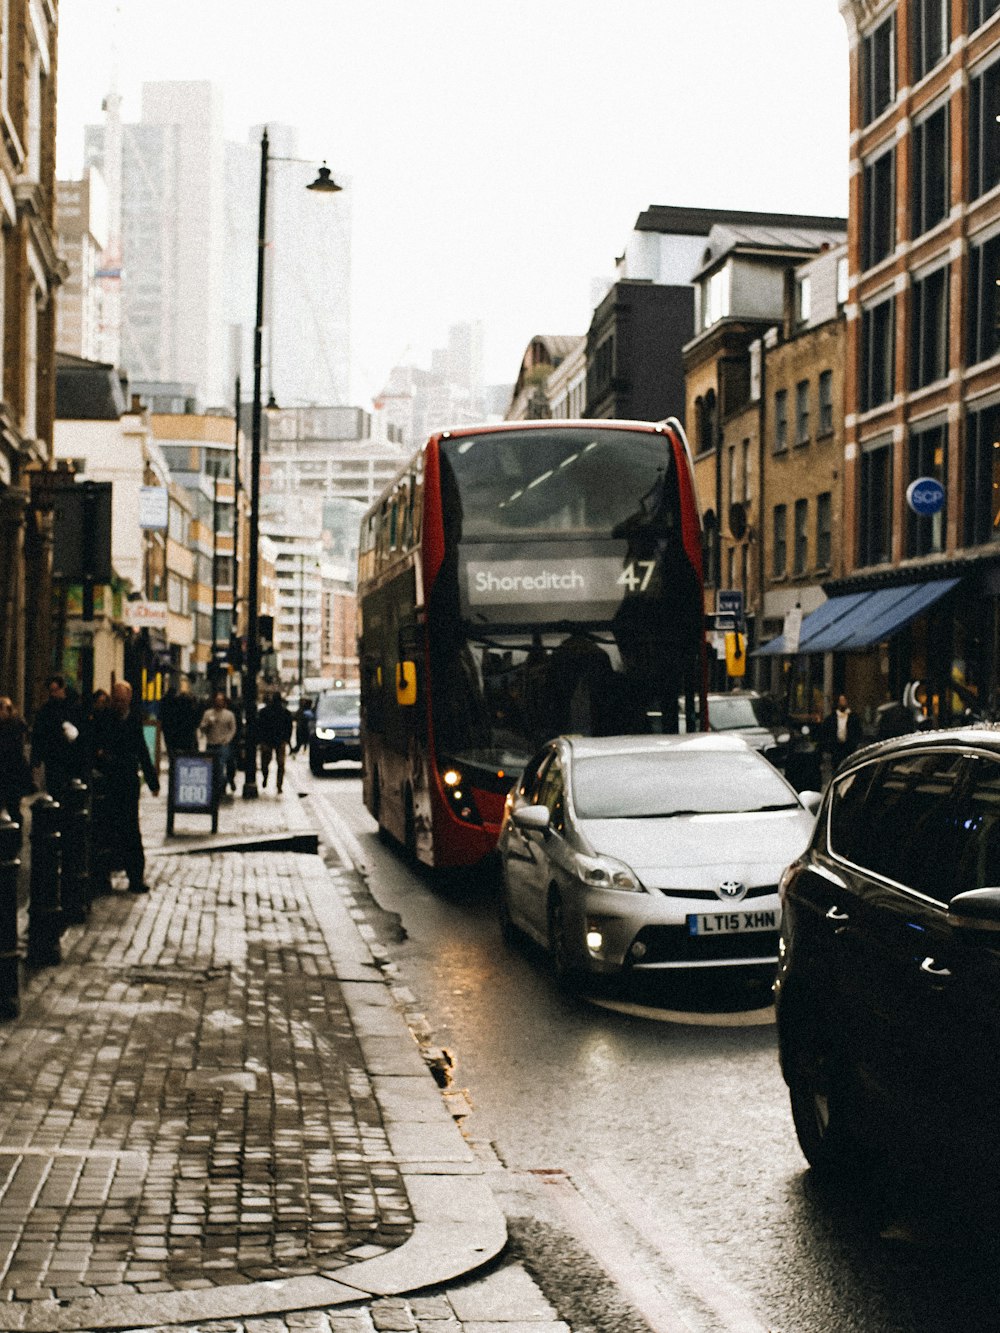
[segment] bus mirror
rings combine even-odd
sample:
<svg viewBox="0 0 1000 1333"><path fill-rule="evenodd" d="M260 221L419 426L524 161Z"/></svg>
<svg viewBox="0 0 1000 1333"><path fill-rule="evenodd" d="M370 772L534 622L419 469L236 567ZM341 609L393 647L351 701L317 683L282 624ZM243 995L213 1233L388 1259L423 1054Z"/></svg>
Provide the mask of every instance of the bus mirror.
<svg viewBox="0 0 1000 1333"><path fill-rule="evenodd" d="M411 706L417 703L417 682L416 665L414 661L406 660L398 663L396 670L396 693L397 703L401 706Z"/></svg>

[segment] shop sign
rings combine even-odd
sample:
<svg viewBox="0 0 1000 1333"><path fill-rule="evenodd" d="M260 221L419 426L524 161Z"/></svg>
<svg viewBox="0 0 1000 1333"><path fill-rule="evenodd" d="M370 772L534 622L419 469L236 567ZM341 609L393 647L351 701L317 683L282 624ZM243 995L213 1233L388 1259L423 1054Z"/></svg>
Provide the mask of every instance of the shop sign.
<svg viewBox="0 0 1000 1333"><path fill-rule="evenodd" d="M906 501L912 511L921 516L934 516L942 510L945 500L945 489L937 479L930 477L920 477L910 483L906 492Z"/></svg>

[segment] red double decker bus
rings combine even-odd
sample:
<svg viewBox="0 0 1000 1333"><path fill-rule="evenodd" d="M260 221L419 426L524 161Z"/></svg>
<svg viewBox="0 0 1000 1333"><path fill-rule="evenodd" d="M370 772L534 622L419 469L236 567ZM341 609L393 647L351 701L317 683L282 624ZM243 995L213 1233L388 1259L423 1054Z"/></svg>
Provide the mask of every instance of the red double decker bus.
<svg viewBox="0 0 1000 1333"><path fill-rule="evenodd" d="M565 733L607 735L678 730L679 713L705 718L705 654L700 525L687 443L680 425L613 421L536 421L458 429L435 434L398 474L361 521L359 587L363 786L365 803L380 825L422 863L443 867L473 864L495 847L506 793L526 762L550 737Z"/></svg>

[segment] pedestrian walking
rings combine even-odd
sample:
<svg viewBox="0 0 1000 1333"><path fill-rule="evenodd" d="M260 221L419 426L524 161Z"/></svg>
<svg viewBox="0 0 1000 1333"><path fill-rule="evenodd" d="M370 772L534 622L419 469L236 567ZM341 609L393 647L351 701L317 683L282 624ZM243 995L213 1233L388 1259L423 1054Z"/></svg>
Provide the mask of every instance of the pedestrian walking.
<svg viewBox="0 0 1000 1333"><path fill-rule="evenodd" d="M258 718L258 738L260 746L261 785L266 787L272 754L276 763L276 788L278 793L282 792L284 779L286 755L292 737L293 717L283 700L279 691L275 691L267 701Z"/></svg>
<svg viewBox="0 0 1000 1333"><path fill-rule="evenodd" d="M215 781L218 789L224 789L227 784L235 791L234 773L229 769L233 759L232 746L237 730L237 722L234 712L228 707L223 692L218 690L213 697L211 706L205 711L198 729L205 738L207 752L215 757Z"/></svg>
<svg viewBox="0 0 1000 1333"><path fill-rule="evenodd" d="M75 698L70 694L64 676L56 674L47 678L48 697L36 715L31 737L31 764L33 769L43 768L44 772L42 783L44 789L56 800L62 802L71 779L84 776L86 768L86 744L81 742L82 714Z"/></svg>
<svg viewBox="0 0 1000 1333"><path fill-rule="evenodd" d="M144 873L145 861L139 816L140 772L154 795L159 793L159 779L145 741L138 715L132 708L132 688L127 682L115 682L111 692L111 704L95 733L94 762L103 779L106 796L104 804L106 826L100 830L102 835L96 840L110 858L110 863L97 871L107 879L112 866L121 865L127 874L129 891L139 894L149 892Z"/></svg>
<svg viewBox="0 0 1000 1333"><path fill-rule="evenodd" d="M0 810L6 810L11 819L21 825L20 801L33 790L34 786L26 752L27 726L15 708L10 697L0 695Z"/></svg>
<svg viewBox="0 0 1000 1333"><path fill-rule="evenodd" d="M182 675L177 686L171 686L161 702L160 711L161 732L169 756L197 750L197 736L202 714L202 708L192 693L188 679Z"/></svg>
<svg viewBox="0 0 1000 1333"><path fill-rule="evenodd" d="M850 708L846 695L842 693L838 698L836 709L829 714L822 724L820 739L820 748L823 753L829 754L832 771L836 771L842 761L857 748L861 740L861 726L860 721Z"/></svg>
<svg viewBox="0 0 1000 1333"><path fill-rule="evenodd" d="M295 735L292 753L297 755L300 750L308 748L311 726L315 713L310 701L307 697L303 696L300 701L298 708L294 716L295 728Z"/></svg>

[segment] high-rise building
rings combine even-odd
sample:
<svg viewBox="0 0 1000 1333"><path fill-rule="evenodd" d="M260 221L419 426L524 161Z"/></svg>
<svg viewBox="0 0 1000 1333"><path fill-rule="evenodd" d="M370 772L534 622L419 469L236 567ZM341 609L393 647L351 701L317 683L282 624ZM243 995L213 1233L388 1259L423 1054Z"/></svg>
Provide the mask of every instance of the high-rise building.
<svg viewBox="0 0 1000 1333"><path fill-rule="evenodd" d="M339 194L312 193L306 188L316 177L317 162L292 160L302 157L296 129L285 125L269 125L269 160L263 363L264 400L272 393L281 408L350 401L351 183L337 170L332 175L343 188ZM227 323L230 330L230 373L240 366L244 384L250 384L256 290L256 260L262 126L252 128L247 145L226 145Z"/></svg>
<svg viewBox="0 0 1000 1333"><path fill-rule="evenodd" d="M56 314L56 345L59 350L90 360L105 360L102 351L102 333L105 295L100 276L101 261L108 244L108 208L107 189L99 172L91 167L79 181L56 181L56 214L57 246L68 267L68 275L60 291Z"/></svg>
<svg viewBox="0 0 1000 1333"><path fill-rule="evenodd" d="M143 84L140 123L88 127L85 138L86 164L104 169L106 157L112 181L119 167L112 161L120 128L121 230L121 363L138 380L194 382L201 402L216 405L230 401L226 332L223 312L225 221L223 201L226 178L220 90L208 82L180 81Z"/></svg>

